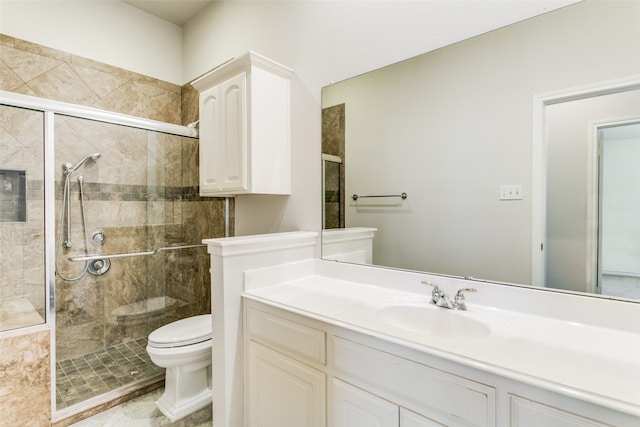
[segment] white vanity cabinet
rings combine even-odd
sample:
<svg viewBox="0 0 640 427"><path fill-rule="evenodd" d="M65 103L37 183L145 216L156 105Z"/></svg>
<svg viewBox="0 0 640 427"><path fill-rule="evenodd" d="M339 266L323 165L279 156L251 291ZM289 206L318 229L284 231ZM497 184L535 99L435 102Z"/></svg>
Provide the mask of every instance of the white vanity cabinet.
<svg viewBox="0 0 640 427"><path fill-rule="evenodd" d="M340 337L326 324L254 301L244 299L244 318L246 359L245 364L245 425L265 427L314 427L321 426L344 427L394 427L493 426L495 409L494 390L490 387L389 354ZM452 421L443 425L442 419ZM327 340L332 344L327 350Z"/></svg>
<svg viewBox="0 0 640 427"><path fill-rule="evenodd" d="M267 427L312 427L320 426L343 427L498 427L638 427L638 417L494 373L452 361L447 356L434 356L363 330L354 330L344 323L324 322L250 298L244 298L244 310L246 359L245 368L245 425Z"/></svg>
<svg viewBox="0 0 640 427"><path fill-rule="evenodd" d="M325 332L268 312L250 305L244 309L246 358L245 369L245 425L253 427L326 427L326 375L324 371L325 361Z"/></svg>
<svg viewBox="0 0 640 427"><path fill-rule="evenodd" d="M199 140L200 196L231 196L241 194L290 194L290 82L291 70L253 52L226 63L191 83L199 92L200 121L199 126Z"/></svg>

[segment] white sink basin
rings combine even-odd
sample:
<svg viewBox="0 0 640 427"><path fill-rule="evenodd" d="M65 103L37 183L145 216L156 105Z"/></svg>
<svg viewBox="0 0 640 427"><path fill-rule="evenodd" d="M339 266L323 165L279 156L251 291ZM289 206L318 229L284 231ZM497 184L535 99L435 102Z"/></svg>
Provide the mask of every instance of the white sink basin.
<svg viewBox="0 0 640 427"><path fill-rule="evenodd" d="M433 305L419 304L394 304L377 309L374 314L377 320L401 328L438 337L461 339L470 339L488 336L492 333L491 328L485 323L472 317L465 312L437 307Z"/></svg>

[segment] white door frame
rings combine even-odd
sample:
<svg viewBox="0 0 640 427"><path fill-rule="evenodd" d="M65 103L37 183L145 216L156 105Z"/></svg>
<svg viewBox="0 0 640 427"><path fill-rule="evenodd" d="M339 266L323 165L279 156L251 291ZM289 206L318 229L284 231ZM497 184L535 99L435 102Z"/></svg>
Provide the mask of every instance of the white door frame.
<svg viewBox="0 0 640 427"><path fill-rule="evenodd" d="M532 156L532 212L531 285L536 286L545 286L545 263L544 248L546 244L546 200L547 140L546 106L571 101L621 92L640 89L640 74L623 78L606 81L534 95L533 100ZM589 207L589 225L593 219L592 207ZM597 229L596 231L596 241L590 243L590 246L596 244L595 254L597 258ZM593 248L589 247L589 257L593 256ZM597 222L597 204L595 205L595 217ZM594 226L590 226L589 235L591 236L591 230ZM594 272L589 272L589 276L594 276Z"/></svg>

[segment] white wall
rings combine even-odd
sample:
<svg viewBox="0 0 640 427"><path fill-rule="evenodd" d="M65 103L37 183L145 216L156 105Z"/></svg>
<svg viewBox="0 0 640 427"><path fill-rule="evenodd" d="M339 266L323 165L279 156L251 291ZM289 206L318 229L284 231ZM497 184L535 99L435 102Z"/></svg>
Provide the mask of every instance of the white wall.
<svg viewBox="0 0 640 427"><path fill-rule="evenodd" d="M293 69L295 74L292 86L293 189L291 197L243 196L236 199L236 231L237 235L294 230L319 230L321 226L321 174L320 167L321 107L320 94L323 86L451 43L568 3L531 1L517 2L485 2L471 1L449 2L284 2L257 1L253 2L215 2L184 27L184 70L186 79L192 79L228 59L253 50Z"/></svg>
<svg viewBox="0 0 640 427"><path fill-rule="evenodd" d="M89 0L79 1L51 0L47 1L21 0L0 0L0 33L112 65L172 83L180 85L184 82L182 72L182 31L180 27L116 0Z"/></svg>

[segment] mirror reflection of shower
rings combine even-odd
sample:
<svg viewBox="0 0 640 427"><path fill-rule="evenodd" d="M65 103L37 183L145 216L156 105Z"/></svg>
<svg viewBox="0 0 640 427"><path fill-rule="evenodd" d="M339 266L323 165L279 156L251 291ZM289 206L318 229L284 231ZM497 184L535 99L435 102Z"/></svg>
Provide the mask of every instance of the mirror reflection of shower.
<svg viewBox="0 0 640 427"><path fill-rule="evenodd" d="M344 180L343 163L340 157L323 153L322 156L323 162L322 166L323 198L323 229L345 228L344 215Z"/></svg>
<svg viewBox="0 0 640 427"><path fill-rule="evenodd" d="M66 281L76 281L80 279L88 272L97 275L104 274L108 269L108 259L92 261L85 261L82 269L78 275L74 276L67 276L63 274L59 266L59 260L63 249L69 249L75 246L72 239L71 202L71 180L74 173L84 166L86 162L91 161L95 162L101 157L101 153L94 153L85 157L74 165L71 163L64 163L62 167L64 178L63 195L61 207L59 232L55 263L56 263L56 272L60 278ZM79 196L82 231L84 239L84 254L89 256L89 242L86 218L84 198L84 177L80 174L77 178L79 189ZM100 262L99 268L90 264ZM66 230L66 237L63 241L63 236Z"/></svg>

